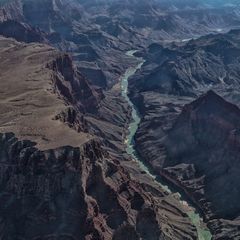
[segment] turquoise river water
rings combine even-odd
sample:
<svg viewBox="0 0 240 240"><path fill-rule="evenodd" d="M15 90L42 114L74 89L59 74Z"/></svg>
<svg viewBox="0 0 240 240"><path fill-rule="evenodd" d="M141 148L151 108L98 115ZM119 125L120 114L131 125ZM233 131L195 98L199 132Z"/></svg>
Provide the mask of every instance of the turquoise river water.
<svg viewBox="0 0 240 240"><path fill-rule="evenodd" d="M157 181L157 176L155 176L150 172L148 168L138 157L135 150L134 136L138 128L139 122L140 124L141 119L134 105L128 96L128 79L136 73L141 68L145 61L141 58L134 57L135 50L127 51L126 55L135 58L139 63L135 67L131 67L127 69L121 80L121 87L122 95L126 100L132 109L132 121L129 126L129 132L126 138L126 144L127 148L126 149L128 154L132 156L133 159L137 161L143 171L144 171L166 191L170 194L174 194L183 206L193 225L196 227L198 235L198 240L211 240L212 236L209 230L203 220L198 213L196 209L192 206L187 201L183 200L181 194L177 192L173 192L166 184L162 184L158 179Z"/></svg>

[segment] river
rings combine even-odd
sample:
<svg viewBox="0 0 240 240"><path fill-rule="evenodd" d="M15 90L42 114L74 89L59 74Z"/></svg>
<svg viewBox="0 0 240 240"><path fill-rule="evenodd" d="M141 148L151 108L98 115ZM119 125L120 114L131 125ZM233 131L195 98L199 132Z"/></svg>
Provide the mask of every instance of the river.
<svg viewBox="0 0 240 240"><path fill-rule="evenodd" d="M183 200L181 194L177 192L171 190L167 185L162 183L158 179L157 181L157 176L153 175L148 168L138 157L135 150L134 136L138 128L139 122L140 124L141 119L137 111L135 106L128 96L128 79L136 73L141 68L145 61L143 58L138 58L133 55L137 50L133 50L126 53L127 56L135 58L139 63L135 67L131 67L127 69L121 80L121 87L122 95L126 100L132 109L132 120L129 126L129 132L126 138L126 150L128 154L132 156L133 159L137 161L141 169L147 173L153 180L159 184L161 188L162 188L170 194L174 194L179 201L182 205L191 221L194 226L196 227L198 235L198 240L212 240L212 235L195 208L190 204L187 201Z"/></svg>

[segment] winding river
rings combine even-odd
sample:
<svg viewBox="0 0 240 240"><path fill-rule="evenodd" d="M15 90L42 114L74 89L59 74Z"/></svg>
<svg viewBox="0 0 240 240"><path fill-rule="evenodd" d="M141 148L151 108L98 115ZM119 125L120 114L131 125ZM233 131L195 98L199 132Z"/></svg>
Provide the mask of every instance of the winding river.
<svg viewBox="0 0 240 240"><path fill-rule="evenodd" d="M157 176L153 175L140 159L138 157L135 150L134 136L138 128L141 119L134 105L128 96L128 79L136 73L141 68L144 63L144 59L135 57L134 54L137 50L133 50L126 53L127 56L135 58L139 62L137 66L128 68L122 78L121 83L121 87L122 95L126 100L132 109L132 121L129 126L129 132L126 138L126 144L127 148L126 149L128 154L132 156L132 158L138 162L142 170L146 172L150 176L166 191L170 194L174 194L174 196L178 196L177 198L186 210L189 217L193 225L196 227L198 235L198 240L211 240L212 236L209 230L204 223L203 220L197 212L196 209L187 202L183 200L181 194L177 192L173 192L168 186L163 184L158 180L157 181Z"/></svg>

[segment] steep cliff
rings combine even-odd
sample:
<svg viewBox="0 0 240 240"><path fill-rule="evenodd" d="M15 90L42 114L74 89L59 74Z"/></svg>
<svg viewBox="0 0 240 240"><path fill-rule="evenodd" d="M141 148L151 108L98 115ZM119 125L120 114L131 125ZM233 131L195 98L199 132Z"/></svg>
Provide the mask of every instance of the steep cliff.
<svg viewBox="0 0 240 240"><path fill-rule="evenodd" d="M49 41L53 45L61 50L73 53L74 57L74 61L78 64L80 70L92 83L105 89L109 89L118 82L119 78L126 68L131 62L124 54L125 51L131 49L140 49L156 41L168 42L169 41L187 39L209 33L216 33L219 31L226 31L232 27L240 26L239 6L225 6L222 4L212 6L204 4L200 1L157 1L153 0L149 1L104 1L106 0L86 2L87 1L67 0L13 0L2 3L0 10L0 18L4 23L2 27L0 25L0 33L10 36L22 41L31 41L42 40L39 34ZM16 31L9 31L9 27L14 28ZM23 36L18 32L23 31Z"/></svg>
<svg viewBox="0 0 240 240"><path fill-rule="evenodd" d="M136 139L139 152L156 171L183 188L208 219L215 239L236 238L239 234L239 223L233 210L237 208L238 191L234 189L226 198L219 200L222 195L228 193L230 183L225 185L220 193L212 191L214 177L219 178L218 187L223 181L220 175L234 181L238 177L226 160L237 154L237 150L229 147L238 144L237 130L231 135L228 131L235 129L236 122L224 117L229 114L228 107L214 117L210 127L205 125L209 112L199 111L200 118L192 119L192 113L187 114L181 122L178 117L184 104L213 86L237 101L238 95L229 94L233 88L239 89L238 67L239 43L238 31L231 31L228 36L216 35L185 43L186 38L208 33L222 31L239 24L238 6L207 6L196 1L161 1L116 1L15 0L2 3L0 10L0 34L26 43L15 42L11 39L0 38L1 61L0 66L0 125L2 152L0 157L3 188L1 194L1 233L3 239L76 239L196 239L196 231L185 212L186 208L179 204L178 197L167 193L133 161L126 154L124 142L132 111L122 97L119 82L120 77L127 68L136 62L124 54L126 50L144 48L147 44L161 40L167 48L153 43L143 54L147 61L143 68L130 83L131 93L143 117ZM201 164L190 159L188 163L182 162L182 150L179 158L178 144L174 143L175 133L179 131L181 146L188 156L190 146L200 158L198 146L191 142L193 134L197 144L204 145L207 137L207 147L227 148L225 157L212 174L202 174L209 167L206 155ZM214 102L211 109L225 107L225 102L216 97L218 103L208 95L204 110ZM47 43L72 55L64 54L46 45L31 42ZM197 120L193 129L184 124ZM216 139L208 138L214 134L221 139L218 146ZM216 162L219 153L211 150ZM173 146L172 157L168 159L172 149L168 146ZM173 40L177 40L176 44L168 44ZM167 134L172 129L173 137ZM228 204L233 196L232 205ZM206 136L200 134L206 130ZM174 125L175 120L181 123Z"/></svg>
<svg viewBox="0 0 240 240"><path fill-rule="evenodd" d="M128 120L121 116L113 121L111 106L117 105L118 98L111 95L102 99L101 91L91 88L86 79L77 72L69 56L61 53L49 46L42 44L35 43L27 44L14 41L16 40L0 37L1 70L0 83L1 92L0 103L0 239L7 239L135 239L197 239L196 229L192 224L183 207L176 196L167 193L150 177L145 174L137 164L129 160L120 150L123 145L122 134L121 130ZM110 126L120 131L108 136ZM110 98L113 98L113 105L106 105Z"/></svg>
<svg viewBox="0 0 240 240"><path fill-rule="evenodd" d="M0 196L0 221L1 230L0 235L2 239L57 239L138 239L142 238L147 239L196 239L195 230L189 223L184 212L177 209L177 201L160 190L148 184L140 184L131 179L127 172L116 163L108 158L108 154L102 150L98 142L92 140L77 148L70 147L62 147L55 149L42 151L38 149L34 143L26 140L18 141L12 133L0 134L0 183L1 187ZM150 188L151 193L145 192L145 188Z"/></svg>
<svg viewBox="0 0 240 240"><path fill-rule="evenodd" d="M186 42L177 42L170 44L161 44L159 43L151 44L145 52L143 50L142 55L146 58L146 62L142 69L141 76L137 76L131 80L130 89L131 87L133 93L137 91L144 92L154 92L179 96L183 96L196 97L210 89L220 92L237 103L238 99L238 92L234 90L239 89L239 65L238 58L240 51L239 38L240 40L240 31L236 29L223 34L212 34L195 39L190 39Z"/></svg>
<svg viewBox="0 0 240 240"><path fill-rule="evenodd" d="M83 112L89 112L97 113L98 104L104 96L101 92L96 90L89 85L88 80L77 71L73 65L72 59L66 54L58 57L51 63L47 66L54 71L52 72L58 73L54 77L53 84L56 92L66 100L70 104L76 107L78 111Z"/></svg>
<svg viewBox="0 0 240 240"><path fill-rule="evenodd" d="M36 141L41 148L48 148L60 146L69 141L73 146L77 146L88 139L87 135L83 133L78 135L75 131L70 129L64 124L54 120L61 112L66 112L71 105L66 105L65 97L67 96L56 94L56 79L60 79L64 83L68 81L72 83L76 81L77 84L85 84L85 80L75 78L69 79L68 72L74 71L71 64L66 64L65 67L59 62L55 69L50 69L48 66L59 59L68 59L67 61L71 62L65 55L60 53L53 48L46 45L36 44L24 44L5 38L0 38L1 66L1 81L0 114L1 118L0 123L2 132L14 132L18 138ZM79 97L78 99L78 105L81 105ZM88 101L87 96L83 101ZM88 92L88 97L92 99Z"/></svg>
<svg viewBox="0 0 240 240"><path fill-rule="evenodd" d="M206 186L204 190L206 192L206 196L210 201L215 214L220 217L233 219L240 215L240 210L238 206L238 201L240 197L238 189L238 170L240 162L238 157L239 143L238 136L240 112L239 108L229 103L210 90L208 93L192 103L184 107L182 112L174 124L173 128L169 131L168 136L165 141L167 148L167 152L169 160L164 163L163 166L174 166L182 163L189 164L193 164L196 169L196 177L201 177L205 175Z"/></svg>
<svg viewBox="0 0 240 240"><path fill-rule="evenodd" d="M136 137L138 153L155 169L157 173L164 176L174 184L183 187L190 197L202 210L214 232L214 239L239 239L239 210L238 203L239 199L238 182L239 168L238 147L239 109L239 67L238 59L239 53L239 30L232 30L227 33L203 36L197 39L192 39L185 42L179 42L161 44L159 43L151 44L147 50L137 53L147 59L142 69L130 81L130 96L137 105L142 117ZM232 105L228 100L238 106Z"/></svg>
<svg viewBox="0 0 240 240"><path fill-rule="evenodd" d="M152 167L156 173L164 177L174 185L182 188L193 202L197 205L204 215L214 233L214 239L238 239L239 235L239 217L240 213L239 206L239 163L239 125L240 111L238 107L228 102L214 92L210 91L182 108L182 105L190 100L183 97L180 101L172 97L172 104L169 103L164 96L158 100L154 99L148 100L149 105L145 110L147 114L144 117L136 137L138 145L137 149L146 162ZM153 110L155 114L150 114ZM154 111L156 106L157 112ZM147 133L144 129L148 129Z"/></svg>

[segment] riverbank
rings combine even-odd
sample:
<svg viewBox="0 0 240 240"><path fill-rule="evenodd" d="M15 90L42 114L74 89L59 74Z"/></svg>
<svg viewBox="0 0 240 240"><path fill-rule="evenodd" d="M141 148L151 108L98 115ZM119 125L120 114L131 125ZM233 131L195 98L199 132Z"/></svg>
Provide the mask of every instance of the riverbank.
<svg viewBox="0 0 240 240"><path fill-rule="evenodd" d="M141 68L145 61L143 58L138 58L134 56L135 50L127 51L126 55L131 57L135 57L139 63L136 67L132 67L128 68L122 78L121 83L122 96L125 98L129 105L132 109L132 121L129 126L129 132L125 140L127 153L136 161L137 161L143 171L154 179L159 185L163 189L170 194L174 194L176 196L180 203L186 211L186 213L191 220L192 224L196 227L198 235L198 240L211 240L212 236L210 231L207 227L200 215L194 207L186 201L182 199L181 193L177 192L173 192L168 186L161 183L156 176L152 174L147 166L141 161L137 155L135 148L134 137L138 128L139 122L140 124L141 119L135 106L128 96L128 79L136 73Z"/></svg>

